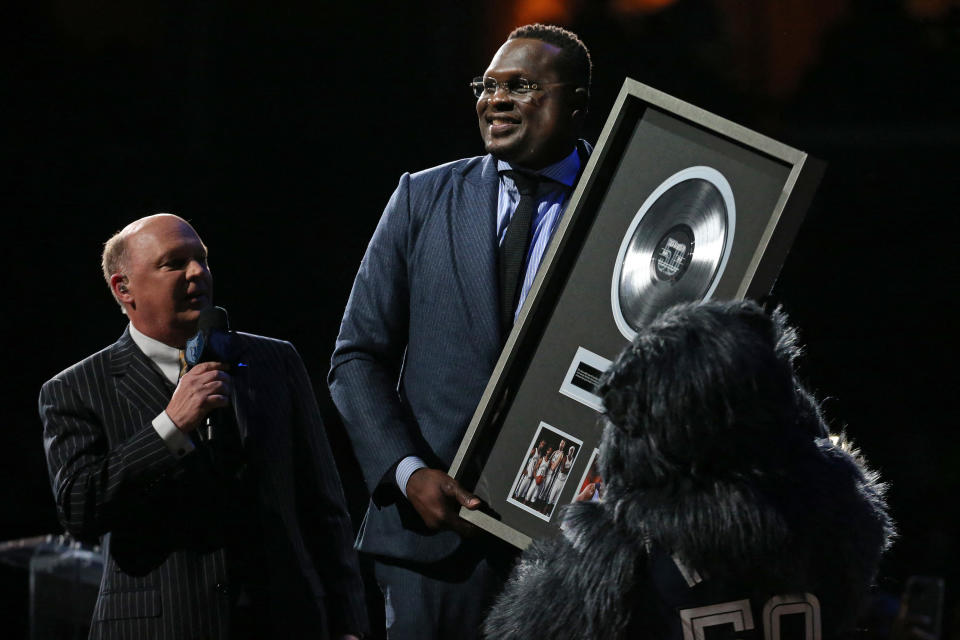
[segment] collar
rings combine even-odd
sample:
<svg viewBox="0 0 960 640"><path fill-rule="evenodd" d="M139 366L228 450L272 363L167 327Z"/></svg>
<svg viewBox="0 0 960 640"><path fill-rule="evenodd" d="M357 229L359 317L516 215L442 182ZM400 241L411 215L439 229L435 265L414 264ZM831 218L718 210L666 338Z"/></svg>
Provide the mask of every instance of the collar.
<svg viewBox="0 0 960 640"><path fill-rule="evenodd" d="M130 336L134 342L148 358L158 366L166 379L176 385L178 381L180 368L179 355L180 351L177 347L172 347L150 337L137 330L131 322L129 328Z"/></svg>
<svg viewBox="0 0 960 640"><path fill-rule="evenodd" d="M568 187L573 187L580 170L580 159L576 147L570 154L561 160L540 170L535 172L536 174L565 185ZM498 172L519 169L507 162L502 160L497 160L497 168Z"/></svg>

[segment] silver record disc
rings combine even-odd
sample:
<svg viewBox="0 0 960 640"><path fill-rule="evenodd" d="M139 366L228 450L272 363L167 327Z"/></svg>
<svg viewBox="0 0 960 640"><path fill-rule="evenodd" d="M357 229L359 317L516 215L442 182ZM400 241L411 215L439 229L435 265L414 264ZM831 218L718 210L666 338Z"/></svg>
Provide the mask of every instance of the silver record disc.
<svg viewBox="0 0 960 640"><path fill-rule="evenodd" d="M633 229L621 252L621 263L616 270L614 284L615 304L622 320L634 333L661 311L674 304L702 299L709 290L717 275L727 246L728 220L731 215L723 194L712 181L699 177L692 177L673 184L651 203Z"/></svg>

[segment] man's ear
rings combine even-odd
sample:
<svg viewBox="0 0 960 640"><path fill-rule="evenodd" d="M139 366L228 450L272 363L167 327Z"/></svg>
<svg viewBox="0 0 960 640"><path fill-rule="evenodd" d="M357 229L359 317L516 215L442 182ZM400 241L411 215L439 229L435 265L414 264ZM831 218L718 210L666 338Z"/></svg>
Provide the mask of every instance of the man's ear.
<svg viewBox="0 0 960 640"><path fill-rule="evenodd" d="M578 125L582 125L588 113L589 98L589 94L587 89L583 87L577 87L574 92L574 96L572 100L572 106L571 117Z"/></svg>
<svg viewBox="0 0 960 640"><path fill-rule="evenodd" d="M119 273L115 273L110 278L110 287L116 299L122 303L133 304L133 296L129 290L127 277Z"/></svg>

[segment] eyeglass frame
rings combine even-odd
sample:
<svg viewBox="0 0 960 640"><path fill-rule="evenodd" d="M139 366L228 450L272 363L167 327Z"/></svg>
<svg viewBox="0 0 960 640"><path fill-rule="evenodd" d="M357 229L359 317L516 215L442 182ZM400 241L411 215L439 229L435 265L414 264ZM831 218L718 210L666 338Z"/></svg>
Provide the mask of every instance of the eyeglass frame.
<svg viewBox="0 0 960 640"><path fill-rule="evenodd" d="M572 82L541 82L531 81L522 77L517 77L504 81L499 81L489 76L476 76L469 84L475 96L478 100L484 97L488 99L493 96L502 88L512 99L519 100L524 100L529 99L530 92L535 91L542 91L546 86L576 84ZM515 89L511 90L509 84L520 82L526 83L527 87L519 87L525 90L521 93L517 93ZM495 88L491 92L487 86L487 79L496 84Z"/></svg>

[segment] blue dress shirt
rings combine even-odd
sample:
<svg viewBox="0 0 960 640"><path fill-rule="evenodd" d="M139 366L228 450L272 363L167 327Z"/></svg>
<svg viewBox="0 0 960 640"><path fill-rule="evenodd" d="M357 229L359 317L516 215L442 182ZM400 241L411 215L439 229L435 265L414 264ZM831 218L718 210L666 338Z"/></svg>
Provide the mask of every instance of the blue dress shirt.
<svg viewBox="0 0 960 640"><path fill-rule="evenodd" d="M538 196L537 208L531 224L531 238L524 269L524 278L514 315L515 319L527 296L534 280L544 253L561 218L580 169L579 153L575 149L571 154L560 161L535 173L547 179L542 181ZM498 244L502 245L511 219L519 203L520 194L512 178L503 172L514 169L508 162L498 160L497 166L500 173L500 181L498 197L497 226Z"/></svg>

